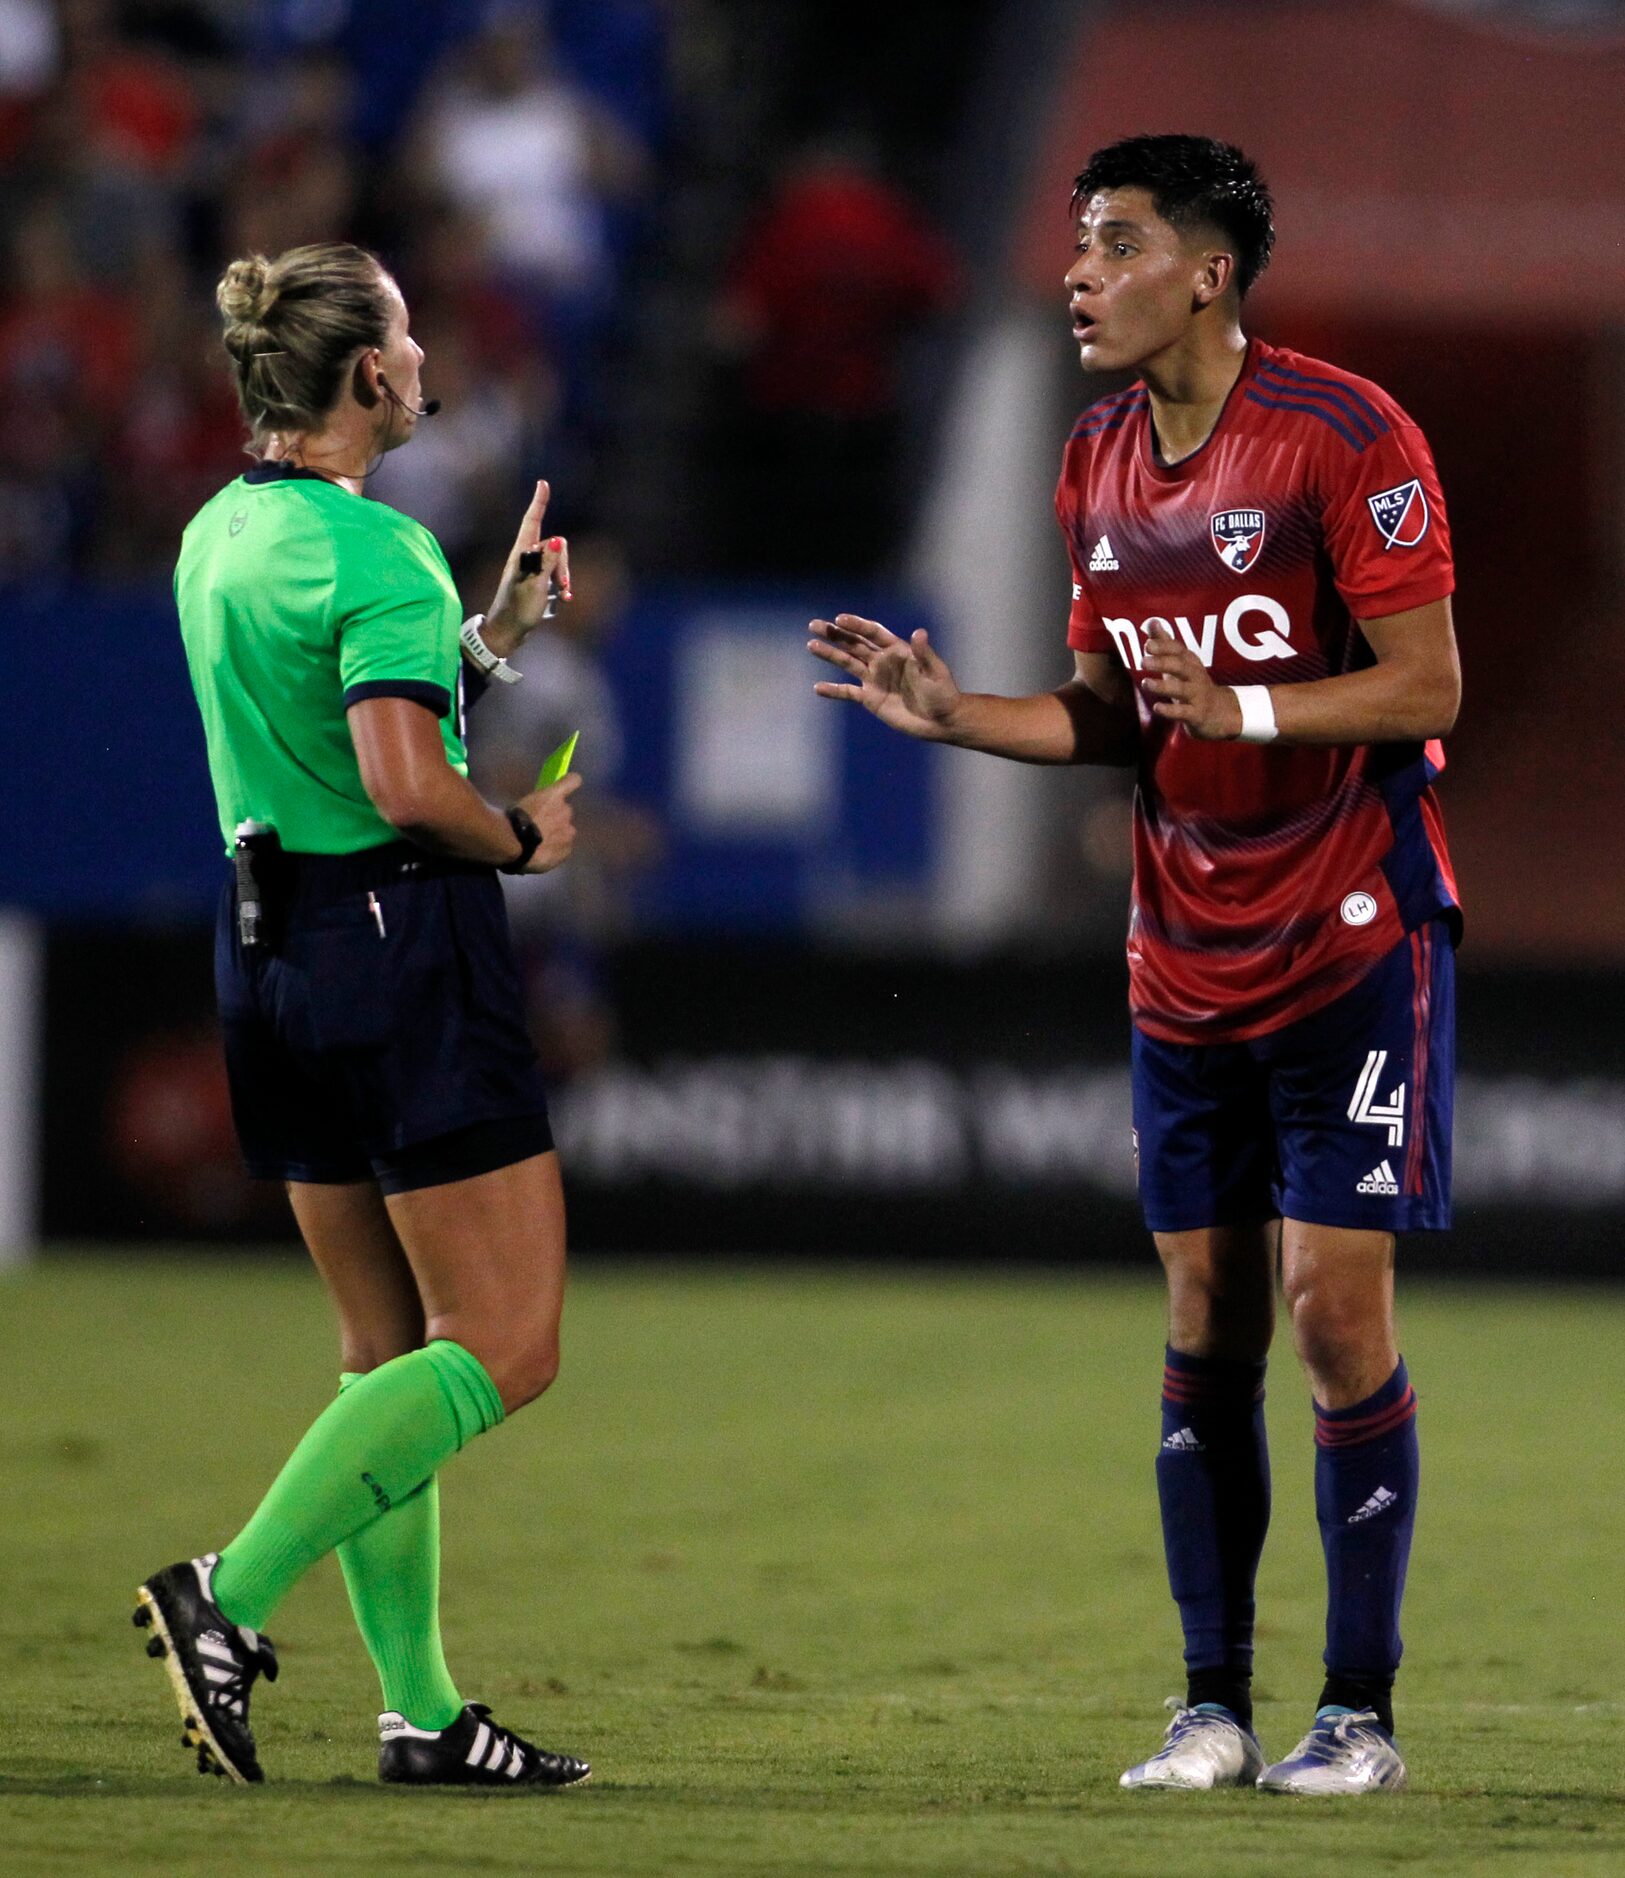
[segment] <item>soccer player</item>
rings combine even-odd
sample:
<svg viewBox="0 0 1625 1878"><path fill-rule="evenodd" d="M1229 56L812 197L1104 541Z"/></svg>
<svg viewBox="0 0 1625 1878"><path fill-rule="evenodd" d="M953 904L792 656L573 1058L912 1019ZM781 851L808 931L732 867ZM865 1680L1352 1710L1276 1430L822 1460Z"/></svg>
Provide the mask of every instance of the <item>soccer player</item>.
<svg viewBox="0 0 1625 1878"><path fill-rule="evenodd" d="M497 870L545 872L572 852L571 777L501 811L467 782L459 705L543 619L555 568L568 583L565 544L540 537L548 486L538 484L487 615L465 622L440 548L419 524L363 496L369 466L410 440L421 417L419 350L397 285L372 255L343 243L233 261L216 290L239 397L260 461L208 502L186 529L175 581L181 630L204 725L223 843L239 864L222 885L215 971L234 1115L250 1171L286 1182L295 1218L339 1314L343 1372L338 1397L317 1416L243 1529L222 1548L159 1570L139 1588L136 1616L168 1675L201 1770L252 1783L263 1778L248 1714L253 1685L278 1667L263 1627L287 1591L317 1560L336 1549L360 1629L383 1686L379 1776L404 1784L567 1785L587 1776L585 1762L535 1747L462 1698L445 1662L439 1627L439 1466L547 1389L556 1371L565 1270L564 1204L541 1078L526 1031Z"/></svg>
<svg viewBox="0 0 1625 1878"><path fill-rule="evenodd" d="M1170 1584L1183 1624L1187 1686L1161 1749L1122 1776L1125 1787L1252 1785L1279 1792L1352 1794L1404 1785L1391 1708L1418 1481L1416 1398L1394 1337L1394 1234L1448 1224L1457 897L1432 788L1460 702L1447 523L1429 451L1416 426L1384 391L1346 371L1243 335L1241 306L1273 247L1272 202L1255 168L1235 147L1192 135L1134 137L1094 153L1075 185L1076 249L1065 279L1073 335L1085 371L1136 371L1135 383L1086 407L1066 446L1056 508L1072 556L1071 678L1052 692L1014 698L963 693L922 630L906 642L857 615L812 623L811 651L847 676L816 685L908 734L1027 762L1135 764L1135 879L1128 931L1135 1141L1142 1206L1166 1273L1170 1308L1157 1479ZM1329 1583L1324 1682L1309 1731L1285 1760L1269 1766L1252 1726L1254 1583L1271 1504L1262 1398L1277 1269L1316 1409L1315 1497Z"/></svg>

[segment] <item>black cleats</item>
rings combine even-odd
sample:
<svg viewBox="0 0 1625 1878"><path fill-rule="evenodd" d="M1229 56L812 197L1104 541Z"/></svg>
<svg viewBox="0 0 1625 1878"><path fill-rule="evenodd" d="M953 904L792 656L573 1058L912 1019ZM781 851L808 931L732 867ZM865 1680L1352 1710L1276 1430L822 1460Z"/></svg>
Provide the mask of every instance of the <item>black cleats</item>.
<svg viewBox="0 0 1625 1878"><path fill-rule="evenodd" d="M491 1722L487 1705L469 1703L458 1718L441 1731L418 1730L397 1712L387 1712L379 1717L380 1742L379 1777L385 1783L432 1785L469 1784L500 1788L528 1786L563 1787L585 1780L591 1771L587 1763L569 1756L545 1751Z"/></svg>
<svg viewBox="0 0 1625 1878"><path fill-rule="evenodd" d="M233 1626L212 1600L211 1585L218 1558L213 1553L160 1570L138 1588L134 1624L151 1630L147 1654L163 1661L184 1720L183 1745L196 1750L198 1771L228 1777L241 1785L264 1781L248 1719L249 1694L256 1678L277 1679L277 1661L271 1641L244 1626Z"/></svg>

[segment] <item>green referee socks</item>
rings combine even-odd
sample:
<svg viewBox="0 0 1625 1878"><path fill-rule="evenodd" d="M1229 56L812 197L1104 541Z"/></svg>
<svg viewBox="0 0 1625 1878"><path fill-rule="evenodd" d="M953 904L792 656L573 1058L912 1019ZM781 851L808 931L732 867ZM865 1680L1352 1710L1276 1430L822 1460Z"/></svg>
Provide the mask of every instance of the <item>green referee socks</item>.
<svg viewBox="0 0 1625 1878"><path fill-rule="evenodd" d="M337 1552L357 1625L380 1679L384 1708L398 1712L417 1728L440 1730L458 1717L464 1704L445 1664L439 1621L440 1534L438 1480L432 1476L415 1492L338 1546ZM357 1372L341 1375L341 1393L361 1379Z"/></svg>
<svg viewBox="0 0 1625 1878"><path fill-rule="evenodd" d="M222 1551L212 1584L216 1602L233 1623L261 1629L285 1593L313 1563L413 1494L452 1454L505 1417L497 1387L479 1361L458 1343L438 1340L367 1373L343 1391L312 1424L242 1532Z"/></svg>

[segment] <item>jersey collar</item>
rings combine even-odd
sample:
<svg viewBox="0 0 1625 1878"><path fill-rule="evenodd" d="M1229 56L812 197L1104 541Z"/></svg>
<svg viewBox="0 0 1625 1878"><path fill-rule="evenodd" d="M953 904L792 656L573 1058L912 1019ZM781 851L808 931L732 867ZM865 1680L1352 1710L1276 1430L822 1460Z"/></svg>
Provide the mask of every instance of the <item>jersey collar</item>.
<svg viewBox="0 0 1625 1878"><path fill-rule="evenodd" d="M1149 474L1160 481L1173 482L1182 480L1202 467L1205 456L1223 432L1245 384L1254 376L1263 351L1263 344L1257 337L1250 337L1240 370L1207 437L1197 449L1174 464L1168 465L1159 460L1154 444L1154 424L1149 401L1145 409L1145 422L1140 446L1142 463Z"/></svg>
<svg viewBox="0 0 1625 1878"><path fill-rule="evenodd" d="M302 479L330 483L334 480L318 471L283 460L258 462L243 472L242 480L251 485L257 485L290 480Z"/></svg>

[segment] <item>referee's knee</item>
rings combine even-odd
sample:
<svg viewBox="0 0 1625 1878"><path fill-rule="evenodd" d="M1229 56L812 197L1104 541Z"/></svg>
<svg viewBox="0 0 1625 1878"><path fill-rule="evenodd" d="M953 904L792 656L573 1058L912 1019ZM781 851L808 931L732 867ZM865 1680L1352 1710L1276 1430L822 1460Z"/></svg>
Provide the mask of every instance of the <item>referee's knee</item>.
<svg viewBox="0 0 1625 1878"><path fill-rule="evenodd" d="M467 1345L482 1363L495 1384L507 1414L511 1414L542 1395L554 1381L560 1368L560 1346L556 1329L528 1333L504 1329Z"/></svg>
<svg viewBox="0 0 1625 1878"><path fill-rule="evenodd" d="M560 1365L560 1323L557 1311L538 1307L533 1299L517 1300L509 1297L503 1306L494 1302L481 1309L434 1313L427 1327L428 1338L454 1341L476 1358L495 1385L505 1412L510 1414L543 1394L556 1378Z"/></svg>

